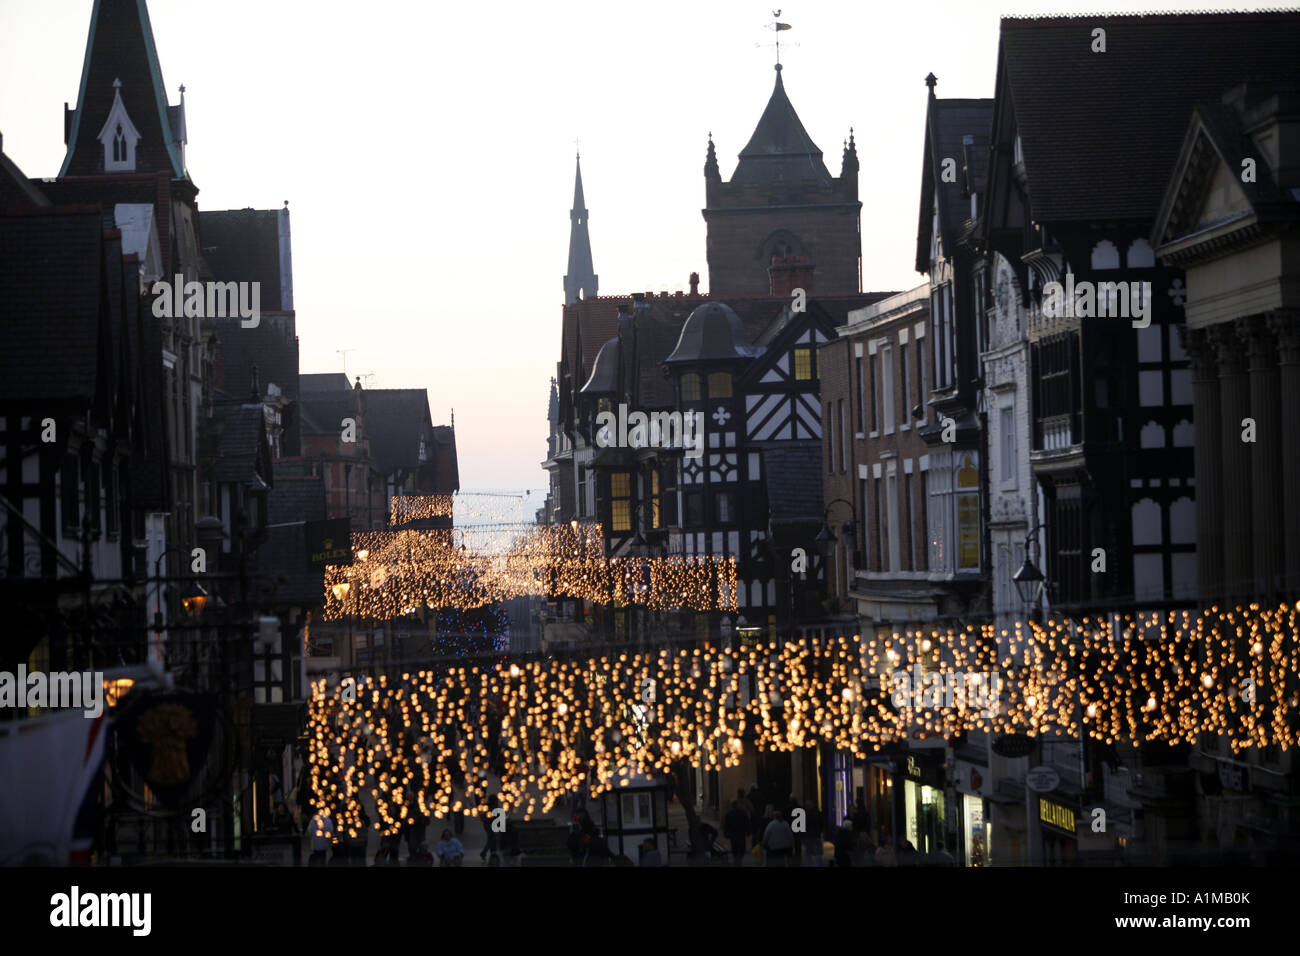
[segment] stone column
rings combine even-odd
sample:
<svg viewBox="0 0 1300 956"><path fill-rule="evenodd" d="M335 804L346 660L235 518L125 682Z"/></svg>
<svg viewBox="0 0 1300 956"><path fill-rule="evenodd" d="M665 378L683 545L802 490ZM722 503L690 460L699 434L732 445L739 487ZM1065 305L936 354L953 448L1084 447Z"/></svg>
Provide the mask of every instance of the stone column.
<svg viewBox="0 0 1300 956"><path fill-rule="evenodd" d="M1293 597L1300 589L1300 314L1294 311L1279 311L1269 315L1269 326L1276 338L1279 373L1279 413L1281 488L1282 579L1284 592Z"/></svg>
<svg viewBox="0 0 1300 956"><path fill-rule="evenodd" d="M1208 331L1183 326L1183 344L1192 361L1195 488L1197 531L1198 596L1202 603L1208 605L1221 598L1223 586L1223 506L1221 490L1222 466L1221 420L1217 352Z"/></svg>
<svg viewBox="0 0 1300 956"><path fill-rule="evenodd" d="M1242 441L1243 420L1250 417L1250 393L1245 350L1234 321L1213 326L1210 333L1218 351L1219 367L1221 442L1219 453L1222 467L1223 533L1224 571L1222 592L1225 598L1233 602L1250 597L1253 584L1251 493L1251 447Z"/></svg>
<svg viewBox="0 0 1300 956"><path fill-rule="evenodd" d="M1250 413L1256 424L1256 443L1251 447L1251 499L1253 551L1252 555L1256 594L1263 603L1278 597L1278 580L1282 567L1282 524L1280 404L1280 389L1275 338L1264 316L1255 316L1237 323L1249 356Z"/></svg>

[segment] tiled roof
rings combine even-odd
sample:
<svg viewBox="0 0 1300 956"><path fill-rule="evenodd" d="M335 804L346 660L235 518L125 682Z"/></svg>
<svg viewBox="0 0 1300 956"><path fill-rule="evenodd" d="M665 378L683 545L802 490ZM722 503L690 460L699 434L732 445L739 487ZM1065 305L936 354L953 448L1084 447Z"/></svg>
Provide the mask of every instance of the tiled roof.
<svg viewBox="0 0 1300 956"><path fill-rule="evenodd" d="M1020 133L1033 220L1046 223L1086 220L1153 220L1180 148L1190 112L1196 103L1217 101L1228 88L1247 78L1265 80L1294 77L1300 60L1300 12L1147 15L1092 15L1001 20L999 99L1009 97ZM1105 29L1106 52L1092 53L1092 30Z"/></svg>
<svg viewBox="0 0 1300 956"><path fill-rule="evenodd" d="M433 430L434 486L440 494L459 490L458 459L454 428L450 426L435 426Z"/></svg>
<svg viewBox="0 0 1300 956"><path fill-rule="evenodd" d="M299 399L302 435L316 435L341 434L343 418L355 417L356 407L356 397L351 388L336 392L305 392Z"/></svg>
<svg viewBox="0 0 1300 956"><path fill-rule="evenodd" d="M917 271L928 271L935 190L938 189L941 237L949 250L966 234L970 205L964 196L966 177L963 167L969 158L971 185L977 193L982 192L987 170L993 103L993 99L949 99L931 98L928 105L923 178L917 249ZM943 171L947 158L955 162L955 179L950 182L944 180ZM974 140L969 148L964 145L966 135Z"/></svg>
<svg viewBox="0 0 1300 956"><path fill-rule="evenodd" d="M765 447L762 451L764 480L769 506L769 517L773 524L797 522L821 522L823 518L822 468L822 445L815 442L787 442Z"/></svg>
<svg viewBox="0 0 1300 956"><path fill-rule="evenodd" d="M220 346L220 360L216 383L227 395L245 402L250 398L253 366L257 366L261 392L258 398L266 397L268 385L275 384L288 399L297 398L299 386L299 354L294 313L263 313L257 326L244 328L239 317L205 319L205 325L212 329Z"/></svg>
<svg viewBox="0 0 1300 956"><path fill-rule="evenodd" d="M739 162L729 182L742 184L751 183L764 185L775 182L797 183L803 180L814 180L820 185L829 185L832 179L822 159L822 153L808 135L785 92L781 71L778 66L773 92L748 143L739 155Z"/></svg>
<svg viewBox="0 0 1300 956"><path fill-rule="evenodd" d="M99 362L104 229L99 209L59 210L23 215L0 216L0 302L2 306L4 343L0 350L0 399L15 400L38 398L91 400L95 393Z"/></svg>
<svg viewBox="0 0 1300 956"><path fill-rule="evenodd" d="M308 373L299 375L299 389L301 394L316 392L341 391L349 390L353 387L344 373L338 372L334 373Z"/></svg>
<svg viewBox="0 0 1300 956"><path fill-rule="evenodd" d="M268 494L268 536L257 552L257 573L281 580L275 596L280 603L291 605L319 605L323 598L323 571L312 569L308 563L304 526L296 522L321 520L326 517L325 494L322 478L294 475L292 467L281 468L276 464L274 489Z"/></svg>
<svg viewBox="0 0 1300 956"><path fill-rule="evenodd" d="M213 476L216 481L238 483L256 482L259 478L259 463L266 439L263 408L259 405L243 405L227 410L220 420L221 427ZM219 411L214 406L214 415Z"/></svg>
<svg viewBox="0 0 1300 956"><path fill-rule="evenodd" d="M421 437L429 435L432 429L427 393L425 389L365 389L366 411L365 415L366 431L376 469L386 475L400 468L414 469L419 466L418 454Z"/></svg>

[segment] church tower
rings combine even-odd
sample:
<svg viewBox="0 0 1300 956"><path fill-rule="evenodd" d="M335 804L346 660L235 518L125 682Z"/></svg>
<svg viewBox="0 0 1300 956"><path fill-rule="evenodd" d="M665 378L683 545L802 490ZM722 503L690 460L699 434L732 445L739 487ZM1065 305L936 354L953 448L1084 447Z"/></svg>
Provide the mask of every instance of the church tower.
<svg viewBox="0 0 1300 956"><path fill-rule="evenodd" d="M80 177L119 173L168 173L171 179L187 179L184 150L186 140L183 86L179 106L168 105L145 0L96 0L93 8L76 110L65 107L65 141L68 149L59 177Z"/></svg>
<svg viewBox="0 0 1300 956"><path fill-rule="evenodd" d="M571 230L567 273L564 278L565 305L570 305L582 298L591 298L597 296L598 278L594 273L588 228L588 215L584 199L579 156L576 161L576 174L573 207L570 212Z"/></svg>
<svg viewBox="0 0 1300 956"><path fill-rule="evenodd" d="M822 151L812 142L787 96L778 62L774 90L729 182L722 182L711 133L705 166L707 249L710 294L769 293L782 282L773 270L811 272L816 291L822 294L853 294L861 290L860 202L858 198L858 160L852 135L845 143L840 177L832 177L824 163Z"/></svg>

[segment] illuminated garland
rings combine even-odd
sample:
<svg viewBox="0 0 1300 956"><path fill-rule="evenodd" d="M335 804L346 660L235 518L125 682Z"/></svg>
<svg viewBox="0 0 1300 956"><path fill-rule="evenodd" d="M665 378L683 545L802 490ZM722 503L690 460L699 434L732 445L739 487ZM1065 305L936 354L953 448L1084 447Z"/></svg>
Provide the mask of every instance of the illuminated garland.
<svg viewBox="0 0 1300 956"><path fill-rule="evenodd" d="M391 502L390 524L401 525L410 521L442 517L451 518L453 514L453 506L454 500L452 495L440 494L442 495L419 495L394 497Z"/></svg>
<svg viewBox="0 0 1300 956"><path fill-rule="evenodd" d="M449 667L445 670L356 679L349 690L323 679L313 683L308 726L310 776L316 804L354 826L362 798L373 800L383 832L394 832L415 805L431 817L459 810L483 814L491 792L510 813L547 813L558 797L588 783L596 795L640 773L663 773L679 759L709 769L737 765L746 747L779 752L826 743L862 758L910 736L951 736L973 730L1002 734L1083 736L1104 743L1194 742L1204 734L1226 737L1234 752L1257 746L1295 747L1300 719L1300 639L1296 636L1300 603L1262 611L1257 605L1228 611L1182 612L1024 625L1000 632L990 626L787 643L732 651L709 646L561 661ZM914 707L891 704L893 675L917 670L938 675L994 671L1003 684L993 713L982 713L962 701L923 700Z"/></svg>
<svg viewBox="0 0 1300 956"><path fill-rule="evenodd" d="M463 545L455 547L450 529L353 532L354 564L326 567L322 619L329 621L345 617L390 619L414 612L418 608L475 608L525 595L578 597L603 605L637 604L656 609L737 610L737 568L735 558L697 555L650 558L605 558L600 525L537 526L516 537L510 550L500 554L481 554Z"/></svg>

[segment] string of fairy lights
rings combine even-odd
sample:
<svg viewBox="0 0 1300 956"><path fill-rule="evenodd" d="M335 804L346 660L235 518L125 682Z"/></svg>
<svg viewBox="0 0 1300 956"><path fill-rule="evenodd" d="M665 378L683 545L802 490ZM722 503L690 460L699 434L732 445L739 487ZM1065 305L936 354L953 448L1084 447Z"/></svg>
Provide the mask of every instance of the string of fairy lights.
<svg viewBox="0 0 1300 956"><path fill-rule="evenodd" d="M389 619L413 613L419 608L476 608L524 595L569 596L611 606L638 604L654 609L736 610L738 569L732 556L680 555L653 558L605 557L601 525L534 526L514 534L509 549L486 553L471 549L450 529L419 530L407 529L351 533L354 564L327 566L324 577L325 593L322 617L326 622L347 617Z"/></svg>
<svg viewBox="0 0 1300 956"><path fill-rule="evenodd" d="M363 799L378 809L377 828L393 834L417 809L428 817L487 812L491 793L509 813L546 814L560 796L588 784L595 796L642 774L663 773L680 760L709 769L737 766L746 749L781 752L825 743L863 758L908 737L952 736L974 730L995 734L1082 736L1102 743L1182 743L1217 734L1237 752L1250 747L1295 747L1300 723L1300 647L1297 605L1185 611L1028 623L1000 630L991 625L788 642L736 650L707 646L479 666L466 662L389 677L313 681L308 726L309 770L316 807L334 813L341 831L358 826ZM992 707L939 690L974 672L999 674L999 690ZM901 698L891 693L903 672L923 675L921 695Z"/></svg>

